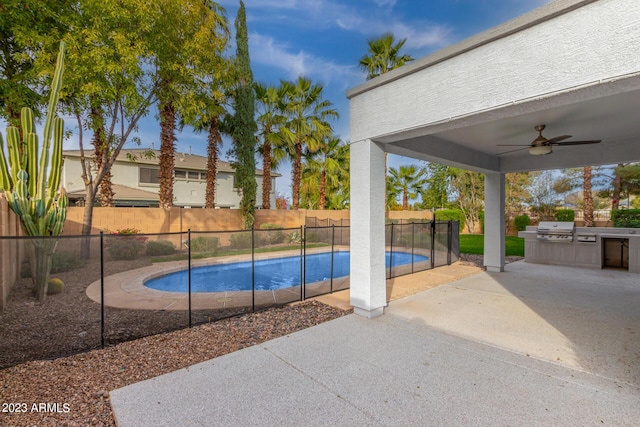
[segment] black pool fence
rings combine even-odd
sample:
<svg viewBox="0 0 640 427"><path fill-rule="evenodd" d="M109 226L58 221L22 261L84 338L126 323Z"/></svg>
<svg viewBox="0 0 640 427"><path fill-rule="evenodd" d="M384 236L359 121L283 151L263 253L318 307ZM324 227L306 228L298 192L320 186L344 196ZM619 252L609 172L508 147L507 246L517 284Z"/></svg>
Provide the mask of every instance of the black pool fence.
<svg viewBox="0 0 640 427"><path fill-rule="evenodd" d="M349 288L348 266L349 262L350 234L348 226L331 225L282 229L275 228L231 231L189 231L185 233L143 234L101 234L85 236L63 236L55 238L0 237L1 240L17 246L18 259L12 260L21 267L21 279L11 288L5 308L0 314L0 369L31 360L56 358L143 337L172 331L343 290ZM459 258L458 222L432 221L426 223L386 224L387 277L392 278L450 264ZM37 275L34 248L44 242L55 248L50 258L51 268L47 298L41 302L36 299L31 276ZM243 291L235 285L225 290L200 292L200 286L208 286L215 281L203 268L216 264L243 282L249 282ZM171 286L182 286L179 292L150 289L144 281L164 275ZM285 281L288 286L281 289L274 285Z"/></svg>

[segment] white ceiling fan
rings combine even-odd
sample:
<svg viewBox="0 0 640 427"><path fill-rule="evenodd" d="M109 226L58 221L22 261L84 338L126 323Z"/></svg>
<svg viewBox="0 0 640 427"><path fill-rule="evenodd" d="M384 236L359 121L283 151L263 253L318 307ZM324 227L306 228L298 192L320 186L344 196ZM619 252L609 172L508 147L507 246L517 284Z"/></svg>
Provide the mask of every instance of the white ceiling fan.
<svg viewBox="0 0 640 427"><path fill-rule="evenodd" d="M542 133L546 126L542 124L535 126L535 130L539 133L538 137L529 144L496 144L499 146L510 146L523 147L497 154L500 155L527 149L531 155L544 155L552 153L552 146L564 146L579 145L600 143L601 140L569 141L564 140L571 138L571 135L564 135L548 139L543 136Z"/></svg>

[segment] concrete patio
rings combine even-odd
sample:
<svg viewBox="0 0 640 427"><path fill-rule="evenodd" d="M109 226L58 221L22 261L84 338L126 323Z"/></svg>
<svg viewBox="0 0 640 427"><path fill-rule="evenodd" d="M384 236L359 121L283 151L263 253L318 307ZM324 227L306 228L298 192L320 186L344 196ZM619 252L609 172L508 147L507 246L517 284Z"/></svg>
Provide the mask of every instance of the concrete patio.
<svg viewBox="0 0 640 427"><path fill-rule="evenodd" d="M382 317L371 319L351 315L181 370L111 392L111 403L119 426L175 425L485 425L636 425L640 415L640 282L637 275L615 270L590 270L519 262L507 265L504 273L479 273L391 302Z"/></svg>

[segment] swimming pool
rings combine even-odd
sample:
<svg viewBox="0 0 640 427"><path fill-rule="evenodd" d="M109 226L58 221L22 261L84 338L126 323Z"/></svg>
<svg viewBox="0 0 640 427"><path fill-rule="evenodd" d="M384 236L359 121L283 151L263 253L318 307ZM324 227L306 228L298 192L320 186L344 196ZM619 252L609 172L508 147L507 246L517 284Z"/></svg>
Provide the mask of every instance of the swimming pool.
<svg viewBox="0 0 640 427"><path fill-rule="evenodd" d="M191 292L206 292L247 291L252 289L252 261L218 264L191 268ZM301 256L256 260L254 264L255 290L276 290L300 285L301 263ZM188 270L182 270L164 275L148 279L144 282L144 286L156 290L170 292L188 292ZM329 280L331 275L331 253L321 253L306 256L305 283L311 283ZM350 257L349 251L334 252L333 261L333 279L349 275ZM393 267L412 263L412 256L414 263L428 260L426 256L402 252L393 252ZM386 267L389 268L391 255L387 251L386 256Z"/></svg>

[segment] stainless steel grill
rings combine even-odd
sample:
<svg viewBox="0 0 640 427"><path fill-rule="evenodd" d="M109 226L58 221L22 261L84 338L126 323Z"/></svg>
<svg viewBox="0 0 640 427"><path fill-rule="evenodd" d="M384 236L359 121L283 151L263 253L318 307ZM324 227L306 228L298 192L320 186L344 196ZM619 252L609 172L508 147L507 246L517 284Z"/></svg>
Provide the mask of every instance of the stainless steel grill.
<svg viewBox="0 0 640 427"><path fill-rule="evenodd" d="M570 243L574 240L575 222L561 222L543 221L538 224L537 231L537 239L540 241L558 243Z"/></svg>

